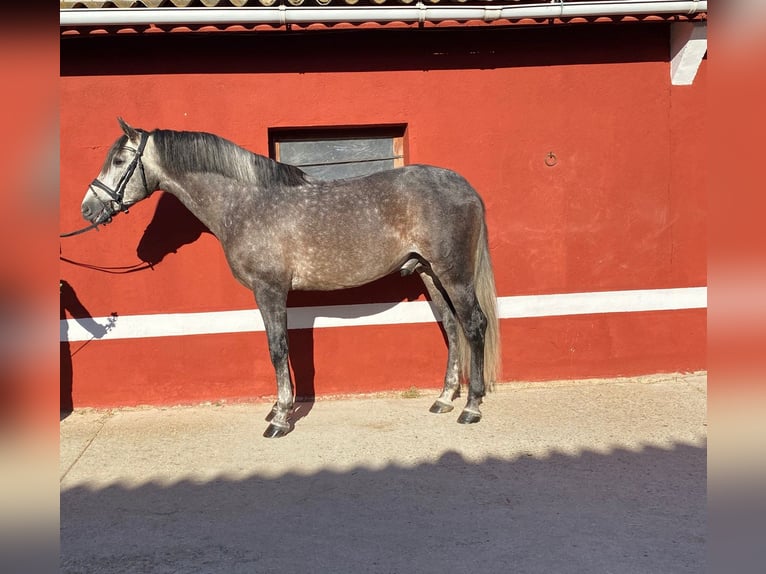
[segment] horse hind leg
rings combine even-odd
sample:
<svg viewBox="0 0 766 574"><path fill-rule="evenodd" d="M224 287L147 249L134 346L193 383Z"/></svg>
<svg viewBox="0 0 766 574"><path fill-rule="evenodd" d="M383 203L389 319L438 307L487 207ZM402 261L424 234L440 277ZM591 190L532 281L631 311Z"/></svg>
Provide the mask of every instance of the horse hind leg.
<svg viewBox="0 0 766 574"><path fill-rule="evenodd" d="M458 419L459 423L464 424L480 422L482 416L479 407L485 395L484 366L484 359L485 337L488 321L478 302L472 290L469 303L457 303L455 312L458 316L470 350L469 387L467 402Z"/></svg>
<svg viewBox="0 0 766 574"><path fill-rule="evenodd" d="M466 405L458 419L458 423L464 424L480 422L482 415L479 407L485 394L484 365L485 336L487 329L488 321L479 304L473 281L446 273L442 274L436 274L449 298L453 308L458 327L462 332L458 338L458 360L462 363L469 362L467 377L469 384L468 395ZM465 345L467 349L461 349Z"/></svg>
<svg viewBox="0 0 766 574"><path fill-rule="evenodd" d="M448 344L448 356L443 388L442 392L430 408L430 412L439 414L450 412L454 409L452 402L459 394L460 384L460 347L458 326L451 306L438 283L428 270L421 265L417 269L435 307L440 315Z"/></svg>

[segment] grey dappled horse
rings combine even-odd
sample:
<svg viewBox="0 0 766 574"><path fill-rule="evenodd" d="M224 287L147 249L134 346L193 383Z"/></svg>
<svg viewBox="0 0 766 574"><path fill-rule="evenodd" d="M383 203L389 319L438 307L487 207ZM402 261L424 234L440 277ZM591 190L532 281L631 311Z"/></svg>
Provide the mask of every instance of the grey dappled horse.
<svg viewBox="0 0 766 574"><path fill-rule="evenodd" d="M295 402L288 360L286 299L289 290L334 290L362 285L398 270L403 274L419 273L441 318L448 342L448 359L443 391L429 410L436 413L451 412L453 399L459 394L461 380L468 379L468 398L458 422L478 423L484 390L495 381L499 370L499 341L494 280L488 249L483 201L463 177L446 169L421 165L413 165L350 179L331 181L314 180L298 168L252 153L220 137L209 133L135 129L118 119L124 133L111 147L98 177L89 185L81 206L83 217L94 225L109 223L113 216L159 190L175 195L220 241L234 277L253 292L265 325L271 360L276 372L278 398L270 414L266 437L280 437L292 430L288 416Z"/></svg>

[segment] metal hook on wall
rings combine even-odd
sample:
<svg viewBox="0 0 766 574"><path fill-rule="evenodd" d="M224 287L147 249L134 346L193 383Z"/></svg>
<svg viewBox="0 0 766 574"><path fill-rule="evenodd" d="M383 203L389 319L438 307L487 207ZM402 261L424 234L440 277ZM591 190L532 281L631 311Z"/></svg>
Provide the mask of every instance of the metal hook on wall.
<svg viewBox="0 0 766 574"><path fill-rule="evenodd" d="M546 166L551 167L555 166L558 162L557 157L554 153L555 152L550 151L546 156L544 161L546 165Z"/></svg>

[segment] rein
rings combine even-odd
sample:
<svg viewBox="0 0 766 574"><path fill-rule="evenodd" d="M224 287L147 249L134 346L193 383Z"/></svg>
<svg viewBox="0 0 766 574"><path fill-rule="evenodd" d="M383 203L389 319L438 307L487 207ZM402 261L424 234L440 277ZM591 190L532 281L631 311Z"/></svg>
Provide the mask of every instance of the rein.
<svg viewBox="0 0 766 574"><path fill-rule="evenodd" d="M70 232L59 235L60 238L64 238L69 237L83 233L92 229L96 229L98 232L98 227L102 223L94 223L83 228Z"/></svg>
<svg viewBox="0 0 766 574"><path fill-rule="evenodd" d="M144 262L126 266L104 266L77 261L65 257L60 255L59 260L68 263L72 265L95 271L112 274L126 274L144 270L147 269L154 269L153 264L149 262Z"/></svg>
<svg viewBox="0 0 766 574"><path fill-rule="evenodd" d="M68 233L60 234L60 238L69 237L83 233L92 229L98 230L99 225L105 225L111 221L113 215L120 212L128 213L128 208L123 201L126 188L129 181L135 171L136 167L139 167L144 187L148 195L149 192L144 168L141 158L148 139L148 133L142 131L140 141L137 149L133 150L136 153L118 182L114 190L97 178L92 181L89 187L90 190L94 186L106 192L109 196L117 205L117 210L112 212L106 221L91 224L83 228Z"/></svg>

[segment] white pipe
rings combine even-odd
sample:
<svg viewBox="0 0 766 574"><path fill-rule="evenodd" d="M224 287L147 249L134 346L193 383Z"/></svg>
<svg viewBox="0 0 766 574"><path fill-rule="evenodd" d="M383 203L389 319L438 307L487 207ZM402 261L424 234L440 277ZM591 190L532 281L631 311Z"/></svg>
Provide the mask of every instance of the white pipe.
<svg viewBox="0 0 766 574"><path fill-rule="evenodd" d="M129 9L111 8L103 9L60 9L60 26L179 25L286 24L378 22L435 22L447 20L479 20L490 21L500 19L593 17L606 16L670 14L695 14L707 11L707 0L626 0L583 2L565 2L561 0L554 0L546 4L469 6L427 6L420 2L414 5L365 7L348 6L334 7L297 7L281 5L277 7L209 8L204 7Z"/></svg>

